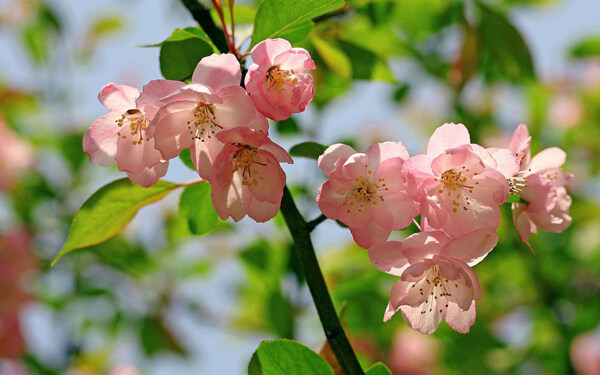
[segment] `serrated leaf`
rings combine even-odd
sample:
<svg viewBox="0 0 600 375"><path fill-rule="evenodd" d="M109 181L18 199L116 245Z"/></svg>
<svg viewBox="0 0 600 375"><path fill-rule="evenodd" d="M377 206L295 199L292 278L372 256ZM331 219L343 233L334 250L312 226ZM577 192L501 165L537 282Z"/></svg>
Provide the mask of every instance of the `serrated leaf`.
<svg viewBox="0 0 600 375"><path fill-rule="evenodd" d="M187 218L190 231L194 234L199 235L205 234L211 231L217 223L218 216L213 206L211 198L211 185L207 182L202 182L185 187L180 198L179 207L180 213L183 217Z"/></svg>
<svg viewBox="0 0 600 375"><path fill-rule="evenodd" d="M312 158L313 159L318 159L319 156L322 155L327 148L327 146L314 142L303 142L292 147L289 152L291 156Z"/></svg>
<svg viewBox="0 0 600 375"><path fill-rule="evenodd" d="M263 341L253 355L248 368L248 375L304 375L308 374L319 375L333 375L331 368L323 358L309 348L299 342L285 339L281 339L270 341Z"/></svg>
<svg viewBox="0 0 600 375"><path fill-rule="evenodd" d="M166 79L179 80L184 80L190 78L198 63L202 58L218 51L208 36L202 29L195 27L189 27L184 29L175 29L170 37L162 43L160 51L159 58L161 72Z"/></svg>
<svg viewBox="0 0 600 375"><path fill-rule="evenodd" d="M99 189L84 203L73 219L67 241L51 264L54 264L65 254L71 251L103 242L119 233L131 220L140 208L157 201L163 198L181 185L170 182L160 180L154 185L148 188L135 184L127 178L123 178L110 183Z"/></svg>
<svg viewBox="0 0 600 375"><path fill-rule="evenodd" d="M252 44L254 45L263 40L281 37L286 39L293 43L301 40L307 37L312 27L312 19L319 16L341 8L344 4L344 0L305 0L301 2L290 0L263 0L260 4L257 11L252 38Z"/></svg>
<svg viewBox="0 0 600 375"><path fill-rule="evenodd" d="M365 373L365 375L392 375L392 374L388 367L383 364L384 363L378 362L369 368Z"/></svg>
<svg viewBox="0 0 600 375"><path fill-rule="evenodd" d="M595 36L591 37L588 37L580 41L571 48L569 54L571 58L587 58L596 57L600 56L600 36Z"/></svg>

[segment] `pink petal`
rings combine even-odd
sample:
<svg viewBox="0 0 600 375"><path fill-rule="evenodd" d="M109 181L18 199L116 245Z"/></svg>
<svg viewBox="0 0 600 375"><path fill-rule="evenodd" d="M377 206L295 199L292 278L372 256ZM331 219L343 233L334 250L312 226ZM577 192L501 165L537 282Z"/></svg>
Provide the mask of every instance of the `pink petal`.
<svg viewBox="0 0 600 375"><path fill-rule="evenodd" d="M495 169L503 175L507 179L508 179L514 176L518 173L520 169L520 165L518 160L515 154L512 150L505 148L500 149L487 149L495 160L497 165L496 165Z"/></svg>
<svg viewBox="0 0 600 375"><path fill-rule="evenodd" d="M115 164L115 159L117 151L117 139L120 128L116 122L121 116L118 112L111 112L99 118L93 123L85 134L83 140L83 151L88 154L92 163L107 166Z"/></svg>
<svg viewBox="0 0 600 375"><path fill-rule="evenodd" d="M147 140L143 139L142 144L133 144L133 142L137 142L139 136L127 136L127 138L119 137L117 143L117 151L116 160L119 170L134 174L141 173L144 169L153 167L163 159L161 153L155 149L154 139ZM128 129L124 129L126 132Z"/></svg>
<svg viewBox="0 0 600 375"><path fill-rule="evenodd" d="M349 227L354 228L363 228L368 226L371 222L373 217L372 210L372 205L369 203L363 203L357 202L352 205L349 203L345 205L339 206L336 212L336 217L345 224Z"/></svg>
<svg viewBox="0 0 600 375"><path fill-rule="evenodd" d="M555 147L551 147L543 150L532 158L528 166L530 174L541 173L549 169L553 169L561 167L565 163L566 159L566 153L559 148Z"/></svg>
<svg viewBox="0 0 600 375"><path fill-rule="evenodd" d="M248 216L252 218L258 222L265 222L271 219L276 216L279 210L280 206L280 201L276 203L272 203L267 201L259 201L253 197L250 204L250 206L248 209Z"/></svg>
<svg viewBox="0 0 600 375"><path fill-rule="evenodd" d="M446 150L460 146L470 144L470 136L466 127L462 124L446 123L436 129L428 142L427 151L427 157L431 160L437 156L445 152Z"/></svg>
<svg viewBox="0 0 600 375"><path fill-rule="evenodd" d="M214 102L214 109L217 123L224 127L232 127L246 125L255 119L255 109L252 101L244 89L239 86L229 86L218 91L217 95L223 102L219 104Z"/></svg>
<svg viewBox="0 0 600 375"><path fill-rule="evenodd" d="M136 174L128 173L130 180L142 186L147 188L153 185L162 177L166 174L168 167L168 161L159 163L150 168L146 168L141 172Z"/></svg>
<svg viewBox="0 0 600 375"><path fill-rule="evenodd" d="M462 265L467 266L461 261L456 259L446 258L436 256L433 258L439 266L439 277L448 280L445 284L445 291L450 294L446 298L450 301L457 303L460 308L467 310L475 296L475 289L472 283L471 275L463 269ZM469 269L468 265L465 269Z"/></svg>
<svg viewBox="0 0 600 375"><path fill-rule="evenodd" d="M318 165L322 170L325 176L329 177L334 168L336 162L341 159L345 161L352 155L357 152L350 146L343 144L339 143L329 146L324 152L318 159Z"/></svg>
<svg viewBox="0 0 600 375"><path fill-rule="evenodd" d="M202 58L193 72L192 82L201 84L211 88L215 92L225 87L232 86L240 86L242 76L239 62L233 54L228 53L226 54L215 54Z"/></svg>
<svg viewBox="0 0 600 375"><path fill-rule="evenodd" d="M484 229L477 229L466 234L451 241L440 251L440 255L445 257L459 259L469 264L469 266L473 266L483 260L488 253L496 246L498 239L498 235L494 232Z"/></svg>
<svg viewBox="0 0 600 375"><path fill-rule="evenodd" d="M484 164L476 153L472 151L471 147L469 145L447 150L443 153L439 154L431 163L431 169L436 176L440 176L444 172L453 169L457 172L467 173L470 175L481 173L485 168Z"/></svg>
<svg viewBox="0 0 600 375"><path fill-rule="evenodd" d="M256 148L267 151L273 155L278 161L293 164L293 161L285 149L274 143L266 134L244 126L240 126L222 131L217 134L217 139L224 143L228 144L235 143L247 145Z"/></svg>
<svg viewBox="0 0 600 375"><path fill-rule="evenodd" d="M399 241L389 241L380 243L373 246L368 249L368 253L372 264L381 271L397 276L401 276L403 272L409 265L408 261L401 251L401 247L402 243Z"/></svg>
<svg viewBox="0 0 600 375"><path fill-rule="evenodd" d="M275 204L280 204L286 180L286 175L280 166L279 162L270 154L266 152L260 152L258 153L265 158L259 159L266 165L255 164L257 174L252 174L252 179L257 182L248 187L254 198L261 202L266 201ZM238 171L237 173L242 173L242 171Z"/></svg>
<svg viewBox="0 0 600 375"><path fill-rule="evenodd" d="M442 314L446 311L444 305L441 305L434 299L431 308L424 303L422 305L415 307L403 305L399 308L403 317L409 327L423 334L431 334L437 329L442 319ZM441 306L442 313L439 312ZM421 312L425 311L425 313Z"/></svg>
<svg viewBox="0 0 600 375"><path fill-rule="evenodd" d="M455 303L450 301L446 310L445 319L449 326L459 333L467 334L470 330L470 327L474 324L476 317L476 312L475 301L472 301L470 306L468 310L463 310Z"/></svg>
<svg viewBox="0 0 600 375"><path fill-rule="evenodd" d="M422 199L422 188L424 184L434 179L430 166L430 162L425 154L421 154L409 158L403 165L402 174L406 183L406 190L418 201Z"/></svg>
<svg viewBox="0 0 600 375"><path fill-rule="evenodd" d="M337 220L337 209L342 205L345 200L345 196L337 193L333 189L330 182L328 181L319 189L319 193L316 199L320 209L329 219Z"/></svg>
<svg viewBox="0 0 600 375"><path fill-rule="evenodd" d="M183 149L188 148L194 143L194 134L190 134L188 122L192 123L196 120L193 115L197 102L189 101L180 101L167 104L158 111L150 126L149 133L155 140L155 148L160 151L164 159L168 160L178 156Z"/></svg>
<svg viewBox="0 0 600 375"><path fill-rule="evenodd" d="M419 213L412 199L406 192L402 191L394 195L389 195L385 197L385 201L373 206L373 219L381 226L389 230L396 230L405 228L412 223L412 219Z"/></svg>
<svg viewBox="0 0 600 375"><path fill-rule="evenodd" d="M535 231L535 226L529 219L526 212L527 205L522 203L512 203L512 211L513 221L518 234L522 242L528 243L529 238L531 233Z"/></svg>
<svg viewBox="0 0 600 375"><path fill-rule="evenodd" d="M287 40L279 38L274 39L268 39L263 41L259 43L253 48L251 52L251 57L254 64L267 66L266 67L265 71L274 64L276 57L280 54L291 49L291 44Z"/></svg>
<svg viewBox="0 0 600 375"><path fill-rule="evenodd" d="M518 160L521 165L527 165L529 161L530 157L530 144L531 138L528 131L526 125L522 124L517 127L514 133L510 144L509 149L514 152Z"/></svg>
<svg viewBox="0 0 600 375"><path fill-rule="evenodd" d="M378 193L384 196L393 195L405 191L404 180L401 173L404 162L401 158L398 157L394 158L390 158L383 161L374 172L372 180L382 187L378 189ZM369 161L371 161L371 157L369 157Z"/></svg>
<svg viewBox="0 0 600 375"><path fill-rule="evenodd" d="M273 65L279 66L282 70L292 70L295 74L301 73L307 71L316 69L316 66L309 53L305 49L301 48L294 48L287 51L283 52L276 57L274 61Z"/></svg>
<svg viewBox="0 0 600 375"><path fill-rule="evenodd" d="M161 103L160 100L185 86L185 83L179 81L158 79L160 80L153 80L143 86L141 93L135 102L136 104L136 108L140 109L145 115L147 119L152 120L160 108L165 103Z"/></svg>
<svg viewBox="0 0 600 375"><path fill-rule="evenodd" d="M109 83L102 88L98 95L98 99L105 107L114 112L125 113L128 109L132 109L136 108L135 101L140 94L139 90L129 86L112 83Z"/></svg>
<svg viewBox="0 0 600 375"><path fill-rule="evenodd" d="M213 164L218 155L223 149L224 145L214 137L201 140L196 139L190 147L190 153L191 159L200 177L208 180L212 180L213 176L212 172Z"/></svg>
<svg viewBox="0 0 600 375"><path fill-rule="evenodd" d="M220 184L212 184L211 195L214 206L219 216L223 221L231 217L236 222L240 221L246 214L251 202L251 195L247 188L242 185L241 177L237 174L234 173L232 183L223 188L218 185Z"/></svg>
<svg viewBox="0 0 600 375"><path fill-rule="evenodd" d="M429 258L440 253L442 249L451 239L442 231L429 230L413 234L408 237L402 242L401 247L402 254L406 257L411 264L414 264L420 262L424 259Z"/></svg>
<svg viewBox="0 0 600 375"><path fill-rule="evenodd" d="M367 150L366 153L369 157L370 160L375 160L377 165L391 158L401 158L404 162L409 158L409 154L404 145L400 142L384 142L371 145Z"/></svg>
<svg viewBox="0 0 600 375"><path fill-rule="evenodd" d="M378 225L375 221L371 221L366 227L351 227L349 228L352 234L354 241L360 246L367 249L377 244L384 242L388 239L391 232L390 230Z"/></svg>

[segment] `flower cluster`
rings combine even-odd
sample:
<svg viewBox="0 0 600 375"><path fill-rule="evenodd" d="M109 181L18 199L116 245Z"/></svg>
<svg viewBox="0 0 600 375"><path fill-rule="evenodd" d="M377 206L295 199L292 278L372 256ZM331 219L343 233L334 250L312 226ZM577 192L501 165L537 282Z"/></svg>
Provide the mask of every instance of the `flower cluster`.
<svg viewBox="0 0 600 375"><path fill-rule="evenodd" d="M100 90L99 101L112 112L97 119L84 136L83 147L93 163L108 166L116 163L120 171L126 172L132 181L148 188L166 174L169 160L176 157L185 149L189 149L192 161L199 176L211 183L211 197L221 219L233 218L237 222L247 215L259 222L264 222L275 216L279 208L286 176L279 163L294 163L288 153L268 138L269 124L266 117L276 120L287 119L291 114L303 111L314 96L312 76L306 71L316 68L307 50L292 47L285 39L274 39L258 43L251 52L252 62L245 79L246 90L241 86L242 72L240 64L233 54L213 54L202 59L194 70L190 84L168 80L155 80L144 86L141 92L132 87L110 83Z"/></svg>
<svg viewBox="0 0 600 375"><path fill-rule="evenodd" d="M368 249L371 262L380 270L401 277L392 289L390 302L384 316L386 322L399 310L410 327L426 334L434 332L443 318L455 331L467 333L475 319L475 301L481 298L481 291L477 277L471 267L483 260L499 241L495 231L500 221L500 207L510 194L518 196L519 202L513 204L514 223L522 240L527 243L530 233L539 228L555 232L565 229L571 222L568 212L571 201L564 186L571 177L560 169L565 160L565 152L552 147L531 158L529 149L530 137L524 124L518 127L508 148L486 148L470 142L470 135L464 125L449 123L438 128L429 140L426 153L410 157L402 143L386 142L370 146L366 153L358 153L349 146L338 144L329 147L317 162L329 180L320 189L317 201L322 212L329 218L340 221L348 226L357 244ZM387 241L392 231L406 227L420 214L420 232L410 236L403 241Z"/></svg>

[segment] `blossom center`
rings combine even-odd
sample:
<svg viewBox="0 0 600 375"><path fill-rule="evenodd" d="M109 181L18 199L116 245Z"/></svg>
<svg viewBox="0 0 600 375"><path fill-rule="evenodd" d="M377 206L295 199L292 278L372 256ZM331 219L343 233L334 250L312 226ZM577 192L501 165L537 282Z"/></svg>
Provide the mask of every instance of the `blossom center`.
<svg viewBox="0 0 600 375"><path fill-rule="evenodd" d="M267 89L270 90L272 89L278 92L285 91L285 85L290 83L295 85L298 81L298 78L294 71L295 70L283 70L276 66L272 66L268 71L266 76L267 84Z"/></svg>
<svg viewBox="0 0 600 375"><path fill-rule="evenodd" d="M475 181L474 185L468 185L467 182L468 177L462 173L470 171L463 165L462 170L457 172L455 169L450 169L442 173L438 179L441 183L441 187L438 192L440 194L446 192L448 197L451 201L452 212L456 213L460 207L465 211L469 211L470 203L469 198L467 194L473 193L474 186L480 183ZM473 174L477 176L477 173Z"/></svg>
<svg viewBox="0 0 600 375"><path fill-rule="evenodd" d="M134 145L141 145L145 139L147 142L150 138L146 138L146 133L149 122L143 113L137 109L130 109L121 115L121 117L116 122L120 129L117 134L124 139L128 138L129 135L133 138L132 143Z"/></svg>
<svg viewBox="0 0 600 375"><path fill-rule="evenodd" d="M343 205L347 207L348 212L350 212L351 208L357 208L358 212L361 212L364 207L369 204L375 205L385 200L384 196L381 193L388 190L386 183L384 178L380 178L376 181L372 181L372 171L369 169L367 176L360 176L350 180L354 183L353 188L349 191L344 200Z"/></svg>
<svg viewBox="0 0 600 375"><path fill-rule="evenodd" d="M201 102L197 103L193 111L193 119L187 122L189 133L193 139L197 139L204 143L205 137L209 139L213 137L218 132L224 128L216 122L216 116L214 110L214 106L211 104L206 104Z"/></svg>
<svg viewBox="0 0 600 375"><path fill-rule="evenodd" d="M246 186L258 185L259 181L264 178L259 174L259 166L267 166L266 157L259 152L258 149L247 145L237 143L233 145L238 146L238 150L233 153L233 160L234 164L233 169L234 173L242 169L242 184Z"/></svg>
<svg viewBox="0 0 600 375"><path fill-rule="evenodd" d="M422 306L421 314L425 314L434 310L432 309L437 309L438 300L444 297L452 297L451 289L459 290L460 285L446 278L442 277L439 271L439 265L436 264L424 273L422 278L418 281L413 283L411 287L412 288L419 286L419 292L421 296L425 296L427 292L428 294ZM440 309L439 312L442 313L444 309ZM447 300L445 306L448 307Z"/></svg>

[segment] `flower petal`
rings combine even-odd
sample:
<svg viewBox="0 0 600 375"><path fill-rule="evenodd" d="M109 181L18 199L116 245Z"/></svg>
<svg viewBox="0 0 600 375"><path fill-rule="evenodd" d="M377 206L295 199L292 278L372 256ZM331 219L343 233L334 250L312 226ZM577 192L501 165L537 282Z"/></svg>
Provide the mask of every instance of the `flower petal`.
<svg viewBox="0 0 600 375"><path fill-rule="evenodd" d="M98 99L105 107L114 112L123 113L129 109L133 109L136 108L135 101L140 94L139 90L130 86L117 84L113 83L109 83L102 88L98 95Z"/></svg>
<svg viewBox="0 0 600 375"><path fill-rule="evenodd" d="M240 86L242 75L240 65L236 57L233 54L228 53L224 54L212 54L201 59L194 71L192 77L192 82L204 85L211 88L215 92L225 87L232 86Z"/></svg>

